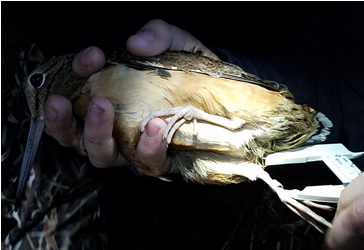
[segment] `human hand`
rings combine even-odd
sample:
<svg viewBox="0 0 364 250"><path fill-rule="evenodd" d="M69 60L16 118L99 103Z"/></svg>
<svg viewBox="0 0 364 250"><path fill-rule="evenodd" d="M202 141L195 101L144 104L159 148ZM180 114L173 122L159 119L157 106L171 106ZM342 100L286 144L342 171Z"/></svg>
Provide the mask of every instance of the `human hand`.
<svg viewBox="0 0 364 250"><path fill-rule="evenodd" d="M115 166L122 166L127 164L126 160L120 152L117 147L115 139L112 134L114 117L114 109L111 103L107 99L98 97L91 101L85 122L84 133L84 141L88 156L92 164L96 167L103 168ZM149 56L156 55L168 50L182 50L195 51L200 50L207 56L217 59L219 58L197 39L189 33L165 22L161 20L152 20L145 25L139 32L129 38L126 44L129 51L135 55L144 56ZM80 131L78 130L72 114L72 104L67 98L57 95L52 95L47 99L45 110L45 124L47 133L54 137L61 145L71 147L79 136ZM143 164L161 174L169 172L170 166L167 157L167 150L164 143L161 138L167 124L162 120L157 118L150 121L141 136L137 148L137 153ZM81 78L86 78L102 69L105 63L105 55L98 47L89 47L76 55L73 61L73 70L76 75Z"/></svg>
<svg viewBox="0 0 364 250"><path fill-rule="evenodd" d="M333 227L329 229L326 235L325 242L328 249L333 249L337 250L341 249L345 249L355 250L364 249L364 173L363 173L350 183L341 193L336 213L333 222Z"/></svg>

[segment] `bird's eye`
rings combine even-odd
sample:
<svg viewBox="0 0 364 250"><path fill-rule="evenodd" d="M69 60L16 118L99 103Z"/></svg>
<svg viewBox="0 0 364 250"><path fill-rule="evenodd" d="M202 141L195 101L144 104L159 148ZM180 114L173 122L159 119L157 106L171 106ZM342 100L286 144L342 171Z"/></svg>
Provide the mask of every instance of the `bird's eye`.
<svg viewBox="0 0 364 250"><path fill-rule="evenodd" d="M33 87L38 89L39 88L44 84L45 78L44 74L38 73L36 73L32 75L29 80L31 84Z"/></svg>

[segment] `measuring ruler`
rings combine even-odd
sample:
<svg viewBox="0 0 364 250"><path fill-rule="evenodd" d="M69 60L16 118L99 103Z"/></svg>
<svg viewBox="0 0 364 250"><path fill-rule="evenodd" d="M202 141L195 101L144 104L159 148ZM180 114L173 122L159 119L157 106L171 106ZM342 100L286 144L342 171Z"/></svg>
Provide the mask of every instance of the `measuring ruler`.
<svg viewBox="0 0 364 250"><path fill-rule="evenodd" d="M344 186L348 185L350 182L360 175L361 171L347 156L339 154L334 154L336 155L324 155L322 158L323 161L332 171L343 183Z"/></svg>
<svg viewBox="0 0 364 250"><path fill-rule="evenodd" d="M335 144L322 144L307 146L272 154L267 156L266 161L267 166L290 164L299 163L303 163L322 160L340 180L344 184L338 185L306 186L302 191L296 190L291 197L301 200L307 200L323 202L336 203L338 202L342 190L353 180L360 175L362 171L350 160L364 155L364 152L350 152L342 143L337 143Z"/></svg>

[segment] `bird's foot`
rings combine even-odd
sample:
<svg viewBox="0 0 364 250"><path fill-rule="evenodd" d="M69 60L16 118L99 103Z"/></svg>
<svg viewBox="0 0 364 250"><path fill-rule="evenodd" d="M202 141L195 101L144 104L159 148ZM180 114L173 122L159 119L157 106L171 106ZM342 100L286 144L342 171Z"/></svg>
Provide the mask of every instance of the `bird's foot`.
<svg viewBox="0 0 364 250"><path fill-rule="evenodd" d="M238 121L231 120L227 118L219 116L209 114L190 105L185 106L165 109L151 113L144 119L139 128L139 135L144 131L149 121L154 118L161 117L167 117L172 116L163 134L162 139L166 141L167 146L171 143L173 136L178 129L187 121L193 121L194 125L194 136L198 134L196 123L197 125L197 120L201 120L207 122L226 128L230 130L234 130L238 129L242 127L244 123L242 120Z"/></svg>

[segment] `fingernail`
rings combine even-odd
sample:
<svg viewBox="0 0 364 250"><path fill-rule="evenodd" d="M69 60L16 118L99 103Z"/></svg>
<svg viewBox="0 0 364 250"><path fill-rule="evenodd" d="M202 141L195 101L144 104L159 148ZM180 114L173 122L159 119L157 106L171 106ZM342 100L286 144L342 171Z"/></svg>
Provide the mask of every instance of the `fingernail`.
<svg viewBox="0 0 364 250"><path fill-rule="evenodd" d="M146 30L141 30L139 31L134 35L137 36L145 40L150 41L154 41L155 37L154 36L151 32L149 32Z"/></svg>
<svg viewBox="0 0 364 250"><path fill-rule="evenodd" d="M93 48L91 47L86 49L85 49L82 54L81 59L82 63L86 66L90 66L92 64L93 58Z"/></svg>
<svg viewBox="0 0 364 250"><path fill-rule="evenodd" d="M91 103L90 108L88 113L88 117L90 121L96 122L99 121L105 111L104 109L103 109L99 106L93 103Z"/></svg>
<svg viewBox="0 0 364 250"><path fill-rule="evenodd" d="M45 114L46 118L50 120L55 120L57 118L58 112L50 103L47 103L46 105Z"/></svg>
<svg viewBox="0 0 364 250"><path fill-rule="evenodd" d="M146 137L150 139L151 139L155 138L158 134L160 130L160 127L156 126L152 124L148 124L146 128Z"/></svg>

